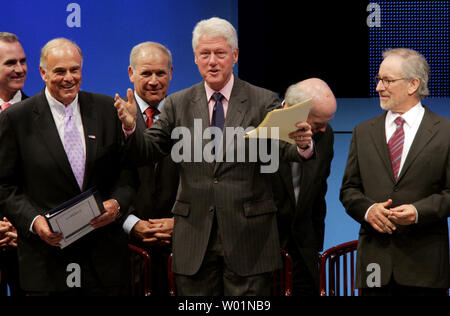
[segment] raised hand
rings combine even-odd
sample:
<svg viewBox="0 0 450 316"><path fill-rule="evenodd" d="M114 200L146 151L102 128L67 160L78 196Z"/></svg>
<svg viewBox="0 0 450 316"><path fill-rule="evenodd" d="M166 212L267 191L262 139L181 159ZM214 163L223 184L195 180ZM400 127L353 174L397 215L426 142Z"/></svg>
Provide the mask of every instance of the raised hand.
<svg viewBox="0 0 450 316"><path fill-rule="evenodd" d="M127 89L127 95L128 101L122 100L117 92L114 99L115 103L114 105L117 111L118 116L122 123L125 130L130 130L134 129L136 120L137 108L135 99L134 94L132 89Z"/></svg>

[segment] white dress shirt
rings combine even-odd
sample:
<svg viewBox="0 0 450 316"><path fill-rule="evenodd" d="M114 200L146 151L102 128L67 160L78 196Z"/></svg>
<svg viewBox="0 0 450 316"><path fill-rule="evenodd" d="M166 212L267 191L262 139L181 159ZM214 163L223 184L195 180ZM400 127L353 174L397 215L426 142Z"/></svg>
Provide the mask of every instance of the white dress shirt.
<svg viewBox="0 0 450 316"><path fill-rule="evenodd" d="M66 106L55 99L51 96L47 88L45 90L45 94L50 107L51 112L59 135L62 142L64 145L64 126L65 110ZM80 111L80 107L78 101L78 94L71 104L73 109L73 113L72 118L74 121L77 129L82 139L83 149L86 156L86 144L84 134L84 130Z"/></svg>

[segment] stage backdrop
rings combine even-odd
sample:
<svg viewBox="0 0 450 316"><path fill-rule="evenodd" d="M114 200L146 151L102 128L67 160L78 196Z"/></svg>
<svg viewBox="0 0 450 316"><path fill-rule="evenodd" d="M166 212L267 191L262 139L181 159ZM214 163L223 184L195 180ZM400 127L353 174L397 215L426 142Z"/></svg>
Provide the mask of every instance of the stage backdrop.
<svg viewBox="0 0 450 316"><path fill-rule="evenodd" d="M84 57L82 89L112 95L117 92L125 94L126 88L131 87L128 77L129 54L133 46L144 41L155 41L166 45L173 53L174 75L169 93L183 89L201 80L194 59L191 42L193 29L198 21L215 16L227 19L237 28L237 0L215 1L197 0L67 0L11 0L1 2L2 18L0 22L0 30L17 34L27 55L29 74L24 91L31 96L37 93L44 87L38 71L40 49L50 40L57 37L66 37L76 42L82 49Z"/></svg>
<svg viewBox="0 0 450 316"><path fill-rule="evenodd" d="M27 94L34 95L44 87L38 71L40 49L47 41L56 37L68 37L79 44L84 54L83 80L82 89L112 95L118 91L122 96L131 85L128 78L129 52L134 45L143 41L156 41L164 44L173 52L175 73L169 93L184 89L201 80L194 62L191 44L192 29L199 20L215 16L227 19L238 29L240 50L239 77L277 92L282 97L288 85L310 77L320 77L328 82L338 98L338 111L332 125L335 131L335 152L327 196L328 212L326 220L325 249L346 241L358 238L359 225L348 216L339 201L339 192L348 152L352 129L357 124L381 113L373 86L373 78L377 71L383 48L403 46L414 48L423 53L431 64L430 97L423 102L439 114L450 117L449 94L449 1L365 1L305 2L286 0L239 1L239 13L237 0L212 1L202 0L8 0L1 3L3 16L0 20L0 30L16 33L22 42L28 58L29 73L25 88Z"/></svg>

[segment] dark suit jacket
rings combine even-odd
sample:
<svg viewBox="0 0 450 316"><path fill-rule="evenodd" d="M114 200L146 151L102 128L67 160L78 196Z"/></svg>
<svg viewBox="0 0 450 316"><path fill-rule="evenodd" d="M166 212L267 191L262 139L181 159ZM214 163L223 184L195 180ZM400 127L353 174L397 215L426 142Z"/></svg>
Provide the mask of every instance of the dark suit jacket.
<svg viewBox="0 0 450 316"><path fill-rule="evenodd" d="M17 252L15 248L11 248L4 251L0 251L0 269L2 274L0 288L0 293L6 293L6 286L8 285L10 289L11 296L22 295L24 294L20 289L18 267ZM3 220L4 214L2 208L0 208L0 220ZM28 98L28 96L22 92L22 101Z"/></svg>
<svg viewBox="0 0 450 316"><path fill-rule="evenodd" d="M273 175L273 182L274 196L279 210L278 215L278 220L281 244L282 248L286 249L289 241L291 240L301 254L311 274L316 280L318 285L318 254L323 248L326 210L326 204L325 197L327 190L327 179L330 173L330 168L333 155L334 134L332 128L328 125L325 132L313 135L314 145L315 159L305 161L301 167L300 188L300 192L297 205L296 202L293 184L291 167L289 163L284 163L280 166L280 170Z"/></svg>
<svg viewBox="0 0 450 316"><path fill-rule="evenodd" d="M72 171L54 122L44 91L41 93L15 105L0 115L0 178L1 208L16 227L19 235L18 248L22 289L29 291L67 291L66 281L68 274L66 270L68 264L77 263L81 266L82 276L82 286L89 287L94 280L83 278L88 275L93 275L104 287L123 285L126 278L128 259L127 239L119 223L113 223L90 233L75 243L62 250L48 245L29 230L33 219L81 193ZM113 99L107 96L85 92L79 92L79 100L86 141L86 168L83 190L97 185L103 200L115 198L121 206L121 211L127 210L134 196L135 190L132 173L122 168L121 155L123 140L123 133L113 105Z"/></svg>
<svg viewBox="0 0 450 316"><path fill-rule="evenodd" d="M450 121L426 109L425 114L400 174L397 182L394 181L385 134L385 121L386 113L359 125L354 130L348 160L343 180L340 198L348 214L361 224L357 256L357 286L363 288L367 287L367 278L374 270L366 271L370 263L379 264L381 269L381 285L387 285L392 275L397 283L407 286L438 288L447 288L449 284L449 240L447 219L450 213ZM418 224L403 226L397 225L397 230L391 235L377 233L364 219L367 209L375 203L387 201L389 199L393 200L392 208L404 204L413 204L418 212Z"/></svg>
<svg viewBox="0 0 450 316"><path fill-rule="evenodd" d="M180 183L177 199L172 211L175 218L175 224L173 236L173 272L185 275L194 275L199 269L204 258L215 216L223 247L225 260L229 268L241 276L253 275L275 270L281 266L276 218L277 209L273 199L269 176L260 172L261 163L257 162L216 162L209 163L203 160L200 162L183 162L179 163ZM189 130L191 135L195 135L194 130L194 118L202 124L201 134L210 124L204 81L190 88L171 95L167 99L160 117L144 134L136 133L129 140L130 155L139 163L138 158L144 158L144 162L148 160L157 160L170 153L172 145L171 134L174 128L181 126ZM280 105L277 95L272 92L251 85L235 77L234 83L224 127L256 127L264 118L267 112ZM302 161L295 146L282 143L279 154L286 159ZM203 139L201 149L212 141ZM191 138L191 147L196 146L196 137ZM226 138L223 142L227 147L230 143Z"/></svg>
<svg viewBox="0 0 450 316"><path fill-rule="evenodd" d="M140 186L133 204L134 213L138 217L145 220L159 218L168 218L173 217L171 210L175 201L176 195L178 189L179 177L177 166L170 157L167 157L156 163L151 163L138 169L140 182ZM137 114L137 131L142 132L147 128L142 115ZM138 106L138 113L141 111Z"/></svg>

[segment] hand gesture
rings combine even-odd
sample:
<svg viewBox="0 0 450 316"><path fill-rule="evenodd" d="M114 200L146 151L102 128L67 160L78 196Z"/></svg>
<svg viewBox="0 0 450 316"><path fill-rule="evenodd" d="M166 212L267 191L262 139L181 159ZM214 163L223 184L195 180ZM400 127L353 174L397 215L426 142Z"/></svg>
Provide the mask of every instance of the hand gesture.
<svg viewBox="0 0 450 316"><path fill-rule="evenodd" d="M127 95L128 101L122 100L117 92L114 99L115 101L114 105L117 110L118 116L122 123L125 130L132 130L135 126L137 110L136 102L134 96L133 90L128 88Z"/></svg>

